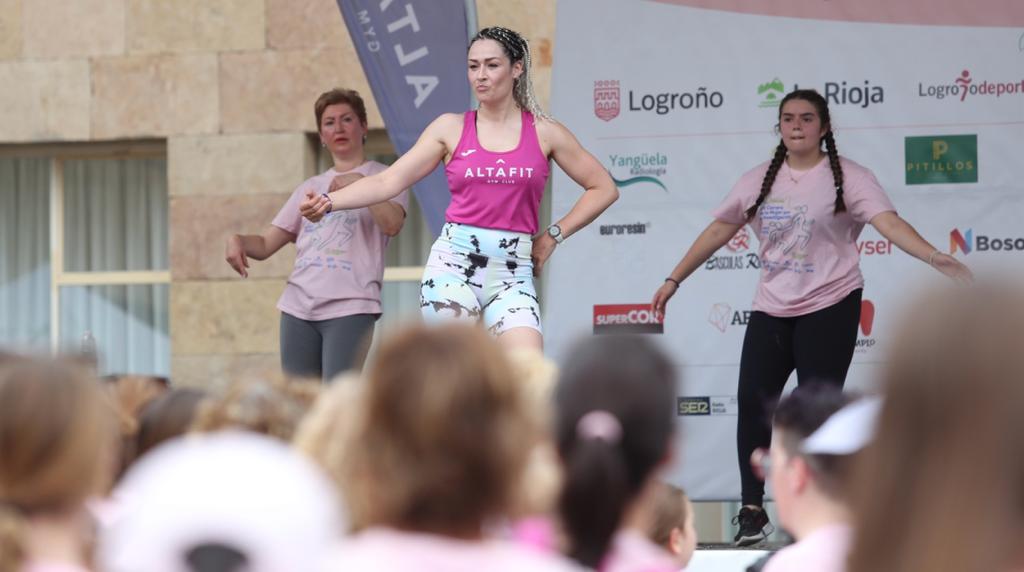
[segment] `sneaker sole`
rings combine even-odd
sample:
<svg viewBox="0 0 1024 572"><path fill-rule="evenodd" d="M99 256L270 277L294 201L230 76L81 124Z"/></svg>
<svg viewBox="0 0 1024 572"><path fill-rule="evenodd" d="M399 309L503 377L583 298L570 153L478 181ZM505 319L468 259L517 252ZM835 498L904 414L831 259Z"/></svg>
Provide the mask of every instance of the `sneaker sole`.
<svg viewBox="0 0 1024 572"><path fill-rule="evenodd" d="M775 531L774 526L769 522L758 534L751 536L744 536L735 541L734 544L737 547L746 547L754 545L767 540L767 538Z"/></svg>

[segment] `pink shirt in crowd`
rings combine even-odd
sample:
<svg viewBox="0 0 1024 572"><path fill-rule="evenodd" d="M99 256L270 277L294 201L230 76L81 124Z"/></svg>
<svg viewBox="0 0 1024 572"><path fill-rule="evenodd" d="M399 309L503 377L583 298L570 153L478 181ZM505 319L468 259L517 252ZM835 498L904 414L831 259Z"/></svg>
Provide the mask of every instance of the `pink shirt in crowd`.
<svg viewBox="0 0 1024 572"><path fill-rule="evenodd" d="M404 532L386 528L370 528L340 543L323 571L426 572L583 572L580 568L561 556L546 553L507 541L497 540L467 541L432 534Z"/></svg>
<svg viewBox="0 0 1024 572"><path fill-rule="evenodd" d="M549 172L548 160L540 147L533 114L522 110L520 139L516 148L506 152L493 152L483 148L478 140L476 126L476 111L465 112L463 130L458 144L445 169L452 197L446 213L446 221L491 229L506 230L534 235L538 229L538 212Z"/></svg>
<svg viewBox="0 0 1024 572"><path fill-rule="evenodd" d="M806 571L823 572L840 572L844 571L852 537L852 529L843 523L820 528L800 541L777 552L768 562L764 568L764 572L802 572Z"/></svg>
<svg viewBox="0 0 1024 572"><path fill-rule="evenodd" d="M31 562L26 564L21 568L20 572L89 572L88 569L75 564L54 562Z"/></svg>
<svg viewBox="0 0 1024 572"><path fill-rule="evenodd" d="M368 208L332 211L316 224L304 219L299 212L299 205L309 189L319 194L327 191L333 178L340 174L332 168L305 181L294 190L288 201L272 221L273 225L296 236L296 263L278 304L278 309L297 318L314 321L331 319L356 314L381 314L380 295L385 253L389 238L375 222ZM368 161L349 172L370 176L385 170L386 166L373 161ZM406 209L408 205L407 190L392 200Z"/></svg>
<svg viewBox="0 0 1024 572"><path fill-rule="evenodd" d="M758 213L749 223L760 241L761 273L752 308L777 317L798 316L816 311L835 304L863 285L856 242L865 224L879 213L896 210L871 171L848 159L840 158L844 179L844 200L848 211L834 215L835 189L829 162L826 158L810 170L803 172L792 171L785 163L780 169L770 193ZM723 201L713 212L715 219L734 224L745 223L745 210L755 202L768 166L767 162L745 173Z"/></svg>
<svg viewBox="0 0 1024 572"><path fill-rule="evenodd" d="M645 536L637 531L627 529L619 532L614 537L610 550L599 568L597 572L677 572L679 568L665 549L652 542Z"/></svg>

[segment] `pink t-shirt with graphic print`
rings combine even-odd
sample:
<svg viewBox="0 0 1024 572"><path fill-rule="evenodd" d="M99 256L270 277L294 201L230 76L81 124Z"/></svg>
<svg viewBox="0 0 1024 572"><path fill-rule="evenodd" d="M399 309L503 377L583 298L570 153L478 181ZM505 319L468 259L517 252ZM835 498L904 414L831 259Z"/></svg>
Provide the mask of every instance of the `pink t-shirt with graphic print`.
<svg viewBox="0 0 1024 572"><path fill-rule="evenodd" d="M476 126L476 111L465 112L461 137L445 169L452 197L446 213L446 221L486 228L534 234L538 231L538 213L550 168L547 159L540 146L533 115L522 110L520 137L517 147L507 152L494 152L483 148L479 142Z"/></svg>
<svg viewBox="0 0 1024 572"><path fill-rule="evenodd" d="M804 315L833 305L864 284L860 268L856 242L865 224L878 214L896 210L870 170L848 159L840 158L844 179L843 190L847 212L833 214L836 195L829 161L825 158L807 172L792 171L785 163L780 169L770 193L749 225L760 240L761 273L752 308L779 317ZM755 202L769 164L765 162L744 174L713 214L716 219L735 224L746 222L745 210Z"/></svg>
<svg viewBox="0 0 1024 572"><path fill-rule="evenodd" d="M332 168L299 184L271 224L296 236L296 263L278 303L278 309L300 319L316 321L358 314L381 314L380 294L384 267L385 251L389 238L375 222L368 208L333 211L316 223L304 219L299 212L299 205L310 189L319 194L327 191L333 178L340 174ZM349 172L370 176L387 169L385 165L372 161L368 161ZM392 201L407 209L408 201L407 190Z"/></svg>

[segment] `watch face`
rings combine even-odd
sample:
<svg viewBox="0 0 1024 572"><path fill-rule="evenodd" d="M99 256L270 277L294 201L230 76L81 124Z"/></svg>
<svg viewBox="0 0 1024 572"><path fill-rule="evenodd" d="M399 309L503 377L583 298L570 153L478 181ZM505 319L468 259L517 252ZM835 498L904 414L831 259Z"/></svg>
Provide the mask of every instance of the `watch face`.
<svg viewBox="0 0 1024 572"><path fill-rule="evenodd" d="M561 230L560 229L557 225L553 225L548 228L548 234L553 237L557 237L561 234Z"/></svg>

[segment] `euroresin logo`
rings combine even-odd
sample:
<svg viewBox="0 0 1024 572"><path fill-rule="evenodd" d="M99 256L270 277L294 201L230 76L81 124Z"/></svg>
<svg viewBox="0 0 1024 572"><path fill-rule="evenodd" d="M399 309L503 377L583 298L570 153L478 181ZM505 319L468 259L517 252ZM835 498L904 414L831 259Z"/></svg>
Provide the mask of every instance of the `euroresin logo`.
<svg viewBox="0 0 1024 572"><path fill-rule="evenodd" d="M663 177L667 172L669 164L668 156L659 152L645 152L636 154L609 154L609 172L617 187L622 188L638 184L652 184L667 192L667 188L659 177Z"/></svg>
<svg viewBox="0 0 1024 572"><path fill-rule="evenodd" d="M962 232L956 228L950 232L950 241L949 254L954 255L959 251L966 255L976 251L981 252L1024 251L1024 237L993 237L989 235L976 234L969 228Z"/></svg>
<svg viewBox="0 0 1024 572"><path fill-rule="evenodd" d="M628 235L642 235L647 233L650 223L637 222L628 224L614 224L600 225L599 232L601 236Z"/></svg>
<svg viewBox="0 0 1024 572"><path fill-rule="evenodd" d="M629 304L595 305L593 309L593 334L624 333L638 333L663 334L664 318L656 315L651 309L650 303L642 304Z"/></svg>
<svg viewBox="0 0 1024 572"><path fill-rule="evenodd" d="M959 75L947 83L939 84L926 84L919 82L919 97L941 100L949 98L963 102L969 97L991 97L1000 98L1004 96L1017 96L1024 95L1024 78L1004 78L999 80L981 79L974 78L968 69L964 69Z"/></svg>
<svg viewBox="0 0 1024 572"><path fill-rule="evenodd" d="M917 136L905 138L906 185L926 184L976 183L978 179L978 167L977 134L965 135Z"/></svg>

